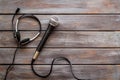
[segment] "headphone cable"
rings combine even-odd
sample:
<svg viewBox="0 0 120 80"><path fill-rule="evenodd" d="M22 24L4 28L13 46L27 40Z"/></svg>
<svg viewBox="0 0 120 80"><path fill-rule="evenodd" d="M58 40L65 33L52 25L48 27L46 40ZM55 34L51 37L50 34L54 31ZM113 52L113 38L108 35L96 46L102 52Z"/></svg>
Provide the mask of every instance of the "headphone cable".
<svg viewBox="0 0 120 80"><path fill-rule="evenodd" d="M8 67L6 71L5 76L3 80L7 80L8 73L13 69L16 57L17 52L20 47L18 45L16 49L14 52L14 54L12 62Z"/></svg>
<svg viewBox="0 0 120 80"><path fill-rule="evenodd" d="M8 73L13 69L14 65L17 52L20 47L20 45L18 44L15 51L14 51L12 63L9 65L6 71L5 76L3 80L7 80ZM17 8L12 18L12 30L14 30L14 22L13 24L16 14L19 12L20 8ZM13 35L15 34L14 32Z"/></svg>

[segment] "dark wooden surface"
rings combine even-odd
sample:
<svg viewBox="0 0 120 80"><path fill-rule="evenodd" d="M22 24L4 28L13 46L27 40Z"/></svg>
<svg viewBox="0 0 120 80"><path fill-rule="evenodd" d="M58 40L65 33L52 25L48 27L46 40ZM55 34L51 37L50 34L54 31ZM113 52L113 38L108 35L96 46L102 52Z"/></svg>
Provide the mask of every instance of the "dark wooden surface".
<svg viewBox="0 0 120 80"><path fill-rule="evenodd" d="M21 10L20 14L29 14L31 13L38 17L42 24L42 31L43 29L41 36L34 41L18 51L16 58L15 65L15 67L8 76L8 80L75 80L72 76L68 65L66 62L60 61L55 63L54 68L53 74L48 78L46 79L42 79L35 76L32 72L30 66L30 62L32 57L39 42L47 27L49 19L52 15L58 16L60 22L60 26L56 28L52 35L49 38L41 53L41 54L35 64L36 69L38 73L43 74L47 73L50 67L50 64L53 59L53 58L61 56L67 57L72 62L75 75L81 78L89 79L94 80L120 80L120 0L10 0L12 1L6 0L0 0L0 56L0 80L2 79L9 64L11 63L13 56L14 51L16 47L16 43L14 39L12 34L11 21L13 14L18 6L22 9ZM38 30L38 25L35 21L27 19L23 19L20 24L19 29L21 30L21 34L23 38L28 37L32 37Z"/></svg>

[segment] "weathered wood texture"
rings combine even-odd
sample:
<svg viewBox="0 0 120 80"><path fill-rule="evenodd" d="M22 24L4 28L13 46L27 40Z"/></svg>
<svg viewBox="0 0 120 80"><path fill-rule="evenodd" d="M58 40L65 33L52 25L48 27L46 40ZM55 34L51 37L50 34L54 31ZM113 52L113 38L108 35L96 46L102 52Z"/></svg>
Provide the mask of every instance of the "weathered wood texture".
<svg viewBox="0 0 120 80"><path fill-rule="evenodd" d="M82 79L100 80L119 80L120 78L120 68L118 64L118 66L116 65L73 65L73 69L76 76ZM9 80L34 80L32 79L37 80L75 80L72 75L71 76L70 70L68 65L54 65L53 71L54 70L52 74L49 78L45 79L42 79L35 76L32 72L30 66L26 65L16 65L15 67L8 76ZM48 71L50 67L49 65L35 65L35 67L38 73L40 74L44 74L48 73ZM8 67L6 66L0 66L0 70L3 72L0 72L0 76L3 76L6 68Z"/></svg>
<svg viewBox="0 0 120 80"><path fill-rule="evenodd" d="M90 32L86 31L88 32L81 31L83 32L79 31L55 31L55 33L54 31L52 35L51 35L46 43L45 47L120 47L120 33L119 31L113 32ZM13 34L11 30L11 32L7 31L8 32L2 31L0 35L0 40L1 42L0 47L16 47L16 43L14 37L13 39ZM34 33L38 33L35 31L23 31L25 32L21 32L21 36L24 38L27 37L32 37L36 34ZM38 44L41 38L40 36L39 38L38 38L33 42L26 46L27 47L37 47Z"/></svg>
<svg viewBox="0 0 120 80"><path fill-rule="evenodd" d="M50 64L53 59L53 58L62 56L66 57L72 62L74 70L74 72L79 78L95 80L120 80L120 0L10 0L12 1L4 0L0 0L0 15L0 29L0 80L5 74L5 72L8 66L8 64L10 64L12 60L13 54L17 45L15 40L14 40L11 26L11 22L13 14L18 6L19 7L21 8L20 14L21 13L31 13L38 17L42 24L42 32L41 36L31 43L18 50L18 51L15 62L15 67L9 75L7 80L64 80L74 80L71 74L68 66L66 62L62 61L56 62L54 66L54 70L52 75L48 78L46 79L42 79L35 76L32 72L29 65L34 52L46 29L49 21L49 18L54 15L59 17L60 22L60 26L56 28L49 38L44 48L35 64L36 68L36 71L37 69L39 73L47 73L50 67ZM25 20L21 20L21 22L19 26L19 30L21 30L21 34L22 38L28 37L32 37L38 30L38 24L34 21L30 19L23 19ZM20 15L16 16L19 17Z"/></svg>
<svg viewBox="0 0 120 80"><path fill-rule="evenodd" d="M120 61L120 50L118 49L88 49L70 48L72 49L66 48L68 49L60 48L44 48L42 52L41 53L41 54L36 62L36 64L50 64L52 62L53 58L59 57L62 56L67 57L72 63L73 64L120 64L119 59ZM31 49L32 48L28 49L20 49L19 48L18 53L16 57L16 64L30 64L30 62L34 52L35 52L35 48ZM0 59L0 64L10 64L13 57L13 54L15 49L11 48L1 48L0 50L1 54ZM5 58L2 58L3 57Z"/></svg>
<svg viewBox="0 0 120 80"><path fill-rule="evenodd" d="M100 30L98 31L105 30L120 30L120 15L55 15L56 16L59 18L60 25L54 30L60 30L58 31L63 30ZM20 24L19 25L19 29L22 30L38 30L39 28L38 24L34 20L28 19L22 19ZM12 29L11 26L12 15L1 15L0 18L0 30L10 30ZM42 30L46 30L49 20L50 17L54 15L35 15L37 17L38 17L41 22L42 26ZM20 15L16 16L16 18L20 17L18 16Z"/></svg>
<svg viewBox="0 0 120 80"><path fill-rule="evenodd" d="M20 12L25 13L55 13L53 14L58 13L60 14L65 13L69 14L73 13L75 14L76 13L120 13L120 0L79 0L73 1L75 0L14 0L10 1L6 0L0 0L0 13L13 13L17 7L19 7L23 10Z"/></svg>

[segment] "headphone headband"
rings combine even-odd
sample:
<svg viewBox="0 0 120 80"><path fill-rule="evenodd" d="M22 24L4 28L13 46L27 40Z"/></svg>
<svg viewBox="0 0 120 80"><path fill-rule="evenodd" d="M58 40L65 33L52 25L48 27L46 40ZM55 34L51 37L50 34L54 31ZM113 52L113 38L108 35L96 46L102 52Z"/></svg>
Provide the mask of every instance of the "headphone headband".
<svg viewBox="0 0 120 80"><path fill-rule="evenodd" d="M30 41L32 41L38 37L40 35L41 31L41 23L37 17L33 15L24 15L20 16L16 21L15 26L15 32L16 32L20 31L18 30L18 26L20 22L21 19L25 18L29 18L33 19L37 21L39 25L39 29L40 27L39 31L34 37L30 38Z"/></svg>
<svg viewBox="0 0 120 80"><path fill-rule="evenodd" d="M14 30L15 30L13 36L14 34L14 38L16 38L18 43L21 45L23 45L32 41L36 39L41 33L41 23L39 19L35 16L31 14L27 15L28 14L25 15L21 15L23 16L18 17L15 23L15 28L13 23L14 21L15 16L19 11L21 9L17 8L15 13L12 19L12 26ZM25 19L23 18L29 18L33 19L38 22L39 27L39 31L38 32L34 37L30 38L28 38L21 40L21 37L18 27L21 19Z"/></svg>

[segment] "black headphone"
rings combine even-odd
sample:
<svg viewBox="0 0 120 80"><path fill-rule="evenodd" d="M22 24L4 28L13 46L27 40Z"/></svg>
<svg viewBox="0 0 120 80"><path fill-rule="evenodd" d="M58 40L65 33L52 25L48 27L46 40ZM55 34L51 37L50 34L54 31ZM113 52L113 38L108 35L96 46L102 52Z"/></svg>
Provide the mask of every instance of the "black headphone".
<svg viewBox="0 0 120 80"><path fill-rule="evenodd" d="M41 22L40 21L36 16L32 15L23 15L18 18L15 23L15 28L13 24L15 16L18 12L20 9L18 8L15 13L12 20L12 24L14 31L13 35L14 37L17 41L19 45L24 45L34 40L40 35L41 31ZM21 19L25 19L23 18L29 18L33 19L38 22L39 26L39 31L38 32L34 37L30 38L26 38L22 40L21 39L20 30L19 32L18 26L20 22Z"/></svg>
<svg viewBox="0 0 120 80"><path fill-rule="evenodd" d="M12 62L7 69L6 72L4 79L5 80L7 79L7 76L11 69L13 68L16 56L16 55L18 48L22 48L20 47L36 39L41 33L41 23L39 19L35 16L31 14L27 15L29 14L23 15L22 15L19 17L17 19L14 26L14 23L15 17L20 10L20 8L17 8L12 18L12 25L13 35L16 40L18 44L18 45L14 53L13 59ZM26 38L22 40L21 41L20 29L19 31L18 26L19 24L21 19L23 19L24 18L29 18L33 19L38 22L39 26L39 31L38 32L34 37L30 38Z"/></svg>

